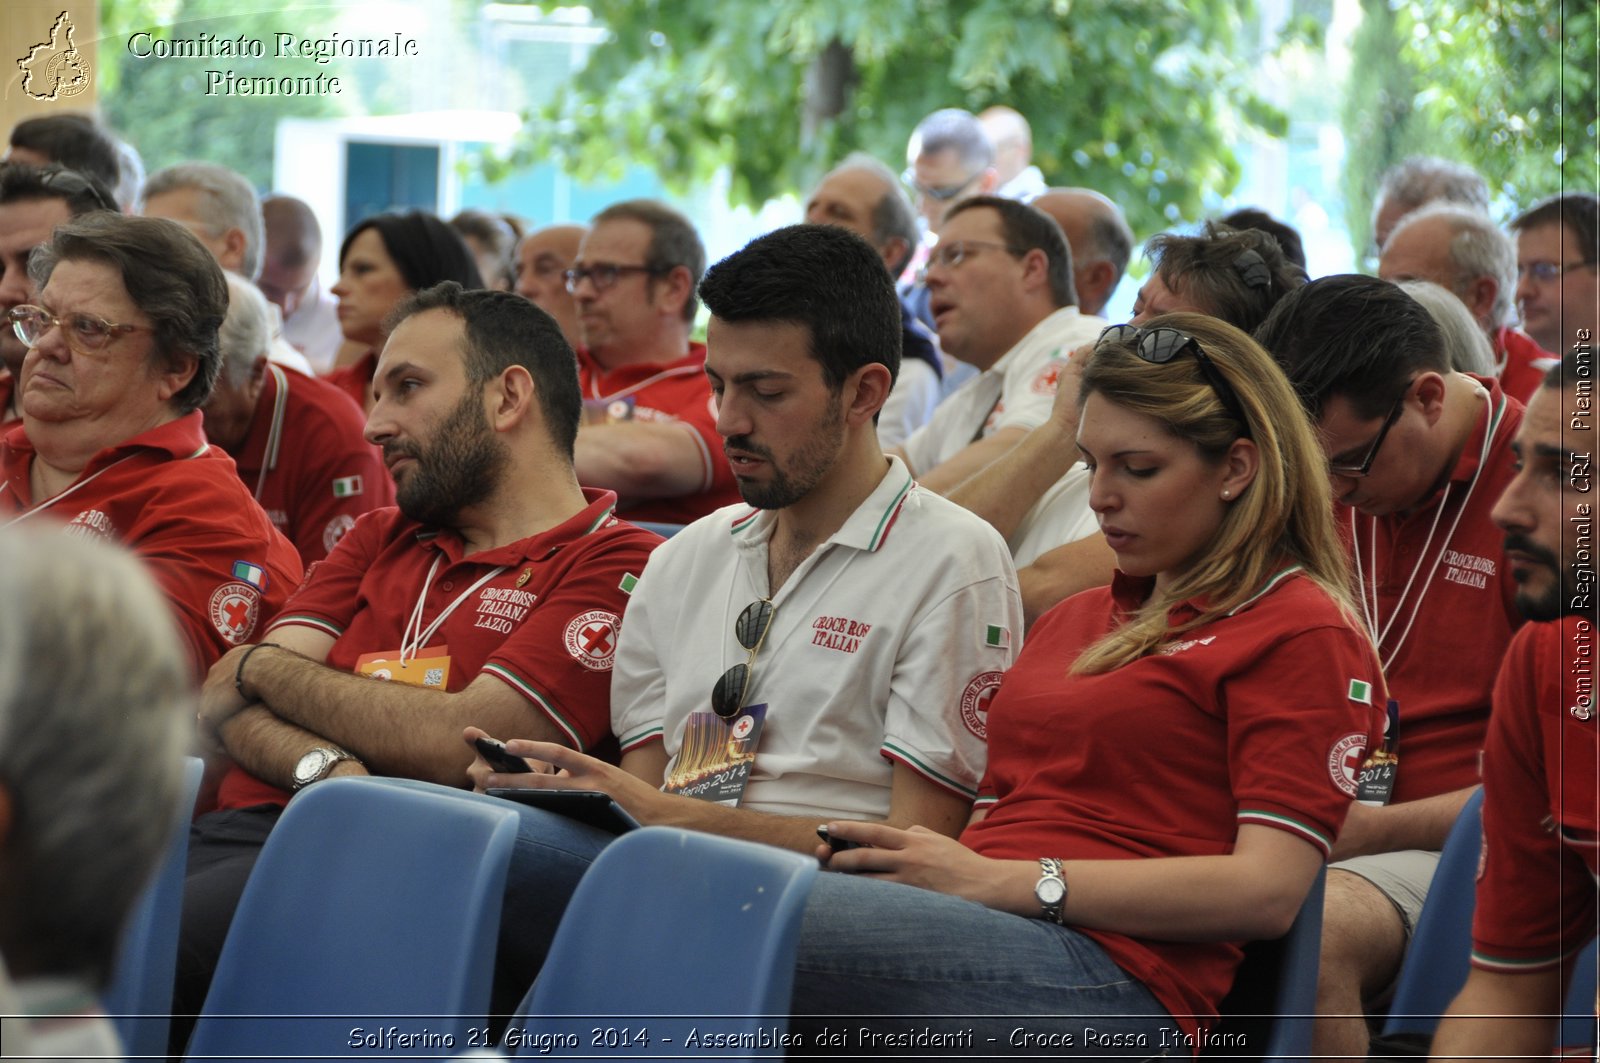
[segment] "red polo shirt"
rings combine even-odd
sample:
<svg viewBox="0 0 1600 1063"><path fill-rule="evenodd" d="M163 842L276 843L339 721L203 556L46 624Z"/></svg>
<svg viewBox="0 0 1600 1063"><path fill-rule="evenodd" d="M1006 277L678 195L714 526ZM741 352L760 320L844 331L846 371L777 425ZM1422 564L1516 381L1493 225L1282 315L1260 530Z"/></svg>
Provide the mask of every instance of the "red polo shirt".
<svg viewBox="0 0 1600 1063"><path fill-rule="evenodd" d="M1473 964L1486 969L1512 973L1553 967L1596 936L1596 879L1600 877L1600 777L1600 716L1595 705L1595 673L1600 637L1591 623L1575 616L1557 622L1528 624L1513 638L1495 688L1493 713L1484 752L1483 858L1480 865L1473 933Z"/></svg>
<svg viewBox="0 0 1600 1063"><path fill-rule="evenodd" d="M588 507L556 528L499 548L464 557L461 539L454 532L424 528L395 509L378 510L361 518L325 561L318 563L271 627L304 625L336 637L324 663L340 671L357 671L358 660L369 653L398 658L406 628L421 595L424 626L459 602L422 646L419 658L449 656L445 691L460 691L482 673L506 683L561 730L573 747L588 750L610 737L610 680L616 637L631 585L660 537L613 517L614 494L587 490ZM286 802L289 794L234 766L221 783L219 808Z"/></svg>
<svg viewBox="0 0 1600 1063"><path fill-rule="evenodd" d="M264 622L275 616L299 581L303 569L292 545L277 531L240 482L227 455L204 438L201 414L197 411L96 453L72 486L35 506L28 476L35 451L22 426L0 437L0 525L38 517L67 523L75 532L102 536L125 545L143 560L170 602L199 677L229 648L251 641Z"/></svg>
<svg viewBox="0 0 1600 1063"><path fill-rule="evenodd" d="M10 405L15 392L15 376L7 369L0 368L0 436L11 428L21 423L21 417L20 410L13 412Z"/></svg>
<svg viewBox="0 0 1600 1063"><path fill-rule="evenodd" d="M270 363L249 432L235 458L239 476L276 525L293 542L306 565L324 558L365 511L394 504L394 488L378 449L364 440L364 414L338 387Z"/></svg>
<svg viewBox="0 0 1600 1063"><path fill-rule="evenodd" d="M1348 809L1369 735L1382 733L1383 682L1371 644L1327 594L1293 567L1278 575L1259 595L1227 615L1177 637L1156 652L1100 675L1068 675L1072 661L1141 605L1154 583L1117 574L1111 587L1084 591L1040 618L992 701L988 716L989 763L978 803L988 814L964 832L961 841L985 856L1006 859L1142 859L1231 853L1239 824L1259 824L1287 831L1328 855ZM1116 962L1145 985L1186 1031L1196 1036L1199 1017L1214 1016L1242 954L1239 942L1173 943L1084 928ZM1194 619L1201 603L1187 602L1170 612L1174 624Z"/></svg>
<svg viewBox="0 0 1600 1063"><path fill-rule="evenodd" d="M373 348L356 361L329 371L322 379L343 391L353 399L361 410L365 411L371 398L373 379L378 359L378 351Z"/></svg>
<svg viewBox="0 0 1600 1063"><path fill-rule="evenodd" d="M1503 532L1490 521L1491 509L1514 475L1514 459L1509 445L1521 421L1524 407L1490 379L1476 378L1490 390L1489 402L1479 402L1478 423L1465 445L1444 490L1408 514L1373 518L1336 505L1336 520L1348 545L1354 544L1360 596L1372 603L1375 580L1377 627L1389 630L1378 643L1380 659L1392 662L1385 673L1390 693L1399 702L1398 765L1393 802L1410 801L1476 785L1479 755L1488 720L1492 689L1504 650L1522 619L1514 603L1515 587L1503 560ZM1486 453L1483 436L1492 416L1498 419Z"/></svg>
<svg viewBox="0 0 1600 1063"><path fill-rule="evenodd" d="M723 441L716 429L716 410L709 383L704 374L705 345L691 341L689 356L667 364L632 364L607 373L583 348L578 351L579 379L584 398L586 424L602 419L608 423L628 421L678 423L693 437L703 465L700 486L695 492L679 497L642 500L620 512L629 519L681 524L687 524L721 507L741 501L731 467L722 450Z"/></svg>
<svg viewBox="0 0 1600 1063"><path fill-rule="evenodd" d="M1507 393L1525 404L1541 385L1546 372L1560 360L1556 356L1544 350L1529 335L1510 327L1503 327L1493 332L1492 343L1496 360L1500 367L1498 379Z"/></svg>

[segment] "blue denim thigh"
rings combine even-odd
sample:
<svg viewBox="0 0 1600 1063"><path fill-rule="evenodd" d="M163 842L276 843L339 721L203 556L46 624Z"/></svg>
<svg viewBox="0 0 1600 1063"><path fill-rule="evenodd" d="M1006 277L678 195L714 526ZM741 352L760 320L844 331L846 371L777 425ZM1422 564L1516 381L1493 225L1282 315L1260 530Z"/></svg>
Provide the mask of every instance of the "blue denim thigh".
<svg viewBox="0 0 1600 1063"><path fill-rule="evenodd" d="M1145 987L1114 963L1099 945L1076 929L996 911L963 899L903 885L841 874L824 874L818 877L806 910L796 968L791 1029L818 1044L822 1030L847 1032L847 1041L834 1046L875 1056L917 1047L922 1054L1031 1054L1145 1057L1189 1053L1172 1045L1175 1023ZM944 1044L895 1040L925 1029L956 1035Z"/></svg>

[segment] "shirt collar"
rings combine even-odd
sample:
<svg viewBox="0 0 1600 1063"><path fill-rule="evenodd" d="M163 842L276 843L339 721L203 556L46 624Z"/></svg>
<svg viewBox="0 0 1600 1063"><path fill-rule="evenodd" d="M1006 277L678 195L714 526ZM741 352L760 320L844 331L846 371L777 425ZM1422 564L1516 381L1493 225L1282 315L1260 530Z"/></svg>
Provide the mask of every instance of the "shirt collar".
<svg viewBox="0 0 1600 1063"><path fill-rule="evenodd" d="M1130 614L1138 610L1154 589L1155 577L1133 577L1115 569L1111 586L1112 599L1121 613ZM1285 566L1269 577L1257 592L1225 614L1231 616L1243 611L1270 593L1292 576L1304 570L1298 563ZM1181 622L1203 614L1213 607L1208 597L1202 595L1176 603L1169 611L1169 617L1176 622Z"/></svg>
<svg viewBox="0 0 1600 1063"><path fill-rule="evenodd" d="M577 352L580 364L603 394L609 394L638 384L655 375L666 373L702 372L706 354L705 344L690 340L688 354L680 359L664 363L631 363L608 371L596 361L586 348L580 347Z"/></svg>
<svg viewBox="0 0 1600 1063"><path fill-rule="evenodd" d="M838 544L874 553L886 542L915 483L903 462L890 454L888 468L877 486L823 545ZM746 550L764 549L773 531L778 511L752 508L736 511L728 528L736 546Z"/></svg>
<svg viewBox="0 0 1600 1063"><path fill-rule="evenodd" d="M615 493L608 490L582 488L586 506L566 521L541 533L471 556L474 563L510 565L527 561L542 561L557 553L560 549L602 529L618 523L614 513L617 503ZM414 535L419 543L434 543L444 553L447 561L452 564L465 560L463 540L454 529L418 527Z"/></svg>
<svg viewBox="0 0 1600 1063"><path fill-rule="evenodd" d="M1040 321L997 361L983 372L987 374L1003 375L1009 365L1020 359L1037 344L1056 344L1055 333L1066 327L1068 323L1080 316L1077 306L1060 307Z"/></svg>
<svg viewBox="0 0 1600 1063"><path fill-rule="evenodd" d="M1504 423L1508 407L1508 399L1496 378L1467 374L1488 392L1485 412L1481 411L1450 475L1450 482L1470 482L1477 473L1483 456L1486 433L1497 432ZM1494 439L1492 434L1487 438Z"/></svg>

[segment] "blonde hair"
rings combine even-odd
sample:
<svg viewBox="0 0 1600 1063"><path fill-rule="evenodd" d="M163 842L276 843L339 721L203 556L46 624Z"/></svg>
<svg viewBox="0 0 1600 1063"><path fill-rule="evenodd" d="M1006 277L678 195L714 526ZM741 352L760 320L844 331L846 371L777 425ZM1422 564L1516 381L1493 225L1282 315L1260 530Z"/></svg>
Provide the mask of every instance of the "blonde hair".
<svg viewBox="0 0 1600 1063"><path fill-rule="evenodd" d="M1220 461L1237 439L1248 436L1258 450L1258 470L1251 484L1230 504L1214 537L1197 562L1161 591L1155 591L1132 617L1084 651L1070 669L1075 674L1102 674L1140 658L1168 640L1213 621L1248 602L1287 564L1298 564L1354 622L1347 561L1333 519L1326 464L1310 422L1284 374L1268 354L1245 333L1225 322L1196 313L1162 315L1145 323L1141 329L1171 328L1195 339L1237 396L1247 432L1222 402L1192 354L1185 353L1164 364L1148 363L1137 354L1133 337L1097 345L1085 367L1080 402L1095 392L1116 405L1161 421L1175 437L1193 444L1207 461ZM1181 624L1169 625L1169 610L1179 603L1197 597L1208 602L1201 614Z"/></svg>

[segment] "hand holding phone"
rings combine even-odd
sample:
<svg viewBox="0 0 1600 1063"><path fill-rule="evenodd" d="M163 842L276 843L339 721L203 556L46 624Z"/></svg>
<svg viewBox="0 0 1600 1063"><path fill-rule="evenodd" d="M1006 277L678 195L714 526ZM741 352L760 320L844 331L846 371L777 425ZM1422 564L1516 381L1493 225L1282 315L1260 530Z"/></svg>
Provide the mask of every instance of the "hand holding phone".
<svg viewBox="0 0 1600 1063"><path fill-rule="evenodd" d="M867 843L831 836L826 825L821 825L816 828L816 833L822 841L829 845L834 854L854 849L868 847Z"/></svg>
<svg viewBox="0 0 1600 1063"><path fill-rule="evenodd" d="M474 738L474 745L478 752L496 773L507 774L531 773L534 769L523 759L508 753L503 742L486 736Z"/></svg>

